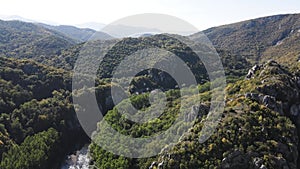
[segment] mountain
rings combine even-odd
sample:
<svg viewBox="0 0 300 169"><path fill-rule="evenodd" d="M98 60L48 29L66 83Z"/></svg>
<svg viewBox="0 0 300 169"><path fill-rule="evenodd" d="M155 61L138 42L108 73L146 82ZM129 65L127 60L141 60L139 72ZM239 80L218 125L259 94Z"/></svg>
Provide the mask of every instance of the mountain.
<svg viewBox="0 0 300 169"><path fill-rule="evenodd" d="M215 47L219 54L225 70L227 84L225 88L225 108L215 131L210 130L215 124L207 123L206 117L216 117L209 113L214 92L222 92L221 85L215 85L220 79L209 83L207 71L194 52L185 44L167 34L159 34L135 38L109 39L106 43L117 43L108 52L99 66L94 86L90 89L84 85L86 77L83 73L78 83L83 87L72 91L72 78L74 65L85 44L79 42L87 37L94 30L77 28L69 26L52 26L48 27L19 21L0 21L0 168L7 169L58 169L68 153L72 153L85 144L89 144L90 163L92 168L151 169L183 169L187 168L254 169L297 169L300 165L300 69L299 14L290 14L265 17L212 28L204 31ZM94 112L91 105L73 105L73 100L80 96L84 97L88 94L96 94L97 106L103 111L105 121L121 134L134 138L144 138L151 137L168 130L174 123L183 110L189 113L183 122L175 125L174 133L180 133L190 121L191 116L196 117L195 123L189 129L175 144L167 145L155 156L147 158L132 158L116 155L104 149L88 139L78 122L75 110L81 110L85 113ZM118 73L117 69L127 57L137 52L149 48L158 48L176 55L190 68L199 84L197 86L186 84L181 86L166 72L155 69L150 69L137 73L131 82L127 82L128 78L126 74L112 81L113 74ZM114 135L107 137L101 133L107 128L102 126L104 121L95 121L93 137L96 141L104 141L116 151L132 152L129 146L118 146L120 141L131 142L126 138L118 138ZM135 72L135 67L141 67L144 62L151 64L160 59L166 63L173 63L168 55L143 56L143 57L133 60L134 66L123 64L123 68L128 72ZM119 87L123 83L127 83L126 92L130 97L117 103L113 101L111 89ZM159 116L143 123L137 123L126 117L136 112L127 109L131 105L140 111L138 118L148 117L159 112ZM201 131L206 123L212 136L205 142L199 143L203 136ZM146 146L150 151L155 150L163 139ZM190 38L197 40L199 33L186 37L174 35L178 38ZM95 40L88 43L95 46L102 44L103 40ZM83 59L83 70L90 70L91 66ZM165 103L162 111L157 110L156 102ZM176 67L171 74L181 74L182 70ZM74 161L81 156L77 154L68 158ZM157 95L156 89L163 91L165 95ZM190 97L182 97L182 93L192 93ZM196 101L200 106L189 106ZM84 51L94 53L96 48ZM200 93L193 94L196 90Z"/></svg>
<svg viewBox="0 0 300 169"><path fill-rule="evenodd" d="M42 22L44 21L37 21L29 19L24 18L20 16L14 15L10 15L8 16L4 15L0 15L0 19L4 21L17 21L31 23L41 26L50 30L53 30L62 34L79 42L83 42L86 41L93 35L97 32L97 39L109 39L113 38L109 35L105 33L98 31L100 30L105 26L104 24L90 23L82 24L77 27L68 25L58 25L57 23L53 23L48 21ZM94 30L92 25L94 25L95 29Z"/></svg>
<svg viewBox="0 0 300 169"><path fill-rule="evenodd" d="M38 169L41 168L59 168L62 160L67 153L73 150L76 144L83 144L79 142L86 142L84 134L77 120L76 115L70 101L71 96L69 92L71 85L71 81L70 72L40 64L31 60L24 60L0 57L0 86L1 90L0 101L0 158L2 159L0 163L0 168ZM75 144L68 144L73 141Z"/></svg>
<svg viewBox="0 0 300 169"><path fill-rule="evenodd" d="M16 15L0 15L0 19L2 20L9 21L18 21L29 22L33 23L36 22L36 21L29 19Z"/></svg>
<svg viewBox="0 0 300 169"><path fill-rule="evenodd" d="M87 28L92 29L97 31L101 31L102 28L105 27L105 24L101 23L93 22L86 22L88 23L84 23L75 25L76 27L83 28Z"/></svg>
<svg viewBox="0 0 300 169"><path fill-rule="evenodd" d="M157 168L176 169L185 168L199 168L242 169L285 168L295 169L299 168L299 141L298 137L300 133L300 73L295 73L291 72L285 67L274 61L270 61L264 64L257 65L252 68L254 74L242 79L228 84L226 88L226 100L225 109L217 128L206 142L200 143L202 135L201 130L203 129L210 107L211 91L205 84L198 86L202 103L196 111L197 119L194 125L181 137L177 143L164 147L158 155L150 158L140 159L129 158L115 155L97 145L99 139L111 140L104 145L114 147L116 151L124 150L129 151L129 147L116 147L121 139L117 137L107 138L102 135L101 122L99 122L97 132L100 135L94 134L94 141L90 147L90 152L93 164L100 168L104 168L111 165L128 169L133 167L154 169ZM176 91L171 90L165 93L169 96L168 105L159 117L143 124L135 123L123 116L125 110L118 108L127 106L128 100L125 100L106 113L105 120L116 130L120 133L136 138L141 138L150 137L162 130L168 128L175 120L181 108L172 106L179 102L180 96L176 96ZM132 100L132 104L147 112L149 105L147 99L148 93L140 95L133 95L129 100ZM157 148L156 144L152 144L147 147L151 150ZM192 102L197 97L192 97L188 100ZM184 127L184 122L178 126Z"/></svg>
<svg viewBox="0 0 300 169"><path fill-rule="evenodd" d="M44 20L34 20L22 17L23 16L13 15L0 15L0 19L6 21L19 21L33 23L42 23L50 25L58 25L58 23L50 21Z"/></svg>
<svg viewBox="0 0 300 169"><path fill-rule="evenodd" d="M58 32L30 23L18 21L4 21L0 20L0 51L2 56L5 56L19 58L32 58L41 61L45 57L49 57L62 49L68 48L76 44L76 41Z"/></svg>
<svg viewBox="0 0 300 169"><path fill-rule="evenodd" d="M299 43L296 43L299 41L300 19L300 14L287 14L285 15L279 15L260 18L241 22L208 29L203 31L212 42L216 48L228 51L244 57L252 64L265 62L269 59L273 59L282 63L286 64L296 62L299 60ZM193 35L189 36L193 38Z"/></svg>
<svg viewBox="0 0 300 169"><path fill-rule="evenodd" d="M88 40L94 35L96 34L98 36L95 38L94 36L93 39L110 39L113 38L109 35L105 33L98 31L98 32L92 29L86 28L78 28L74 26L63 25L55 26L43 24L38 24L40 25L51 30L54 30L63 34L70 38L71 38L79 42L84 42Z"/></svg>
<svg viewBox="0 0 300 169"><path fill-rule="evenodd" d="M300 14L292 14L290 15L279 15L260 18L241 22L208 29L203 31L211 41L219 53L223 62L223 65L228 75L240 76L245 75L252 65L259 63L263 63L271 59L288 66L297 65L296 63L300 60L300 45L299 41L300 35ZM73 51L71 47L70 51L64 50L59 58L62 59L67 59L68 64L64 64L65 60L57 63L63 63L58 67L63 67L63 65L69 65L72 69L74 62L70 63L72 56L77 56L79 51ZM195 34L188 37L193 39L199 35ZM142 37L137 39L151 39L152 36L148 37ZM122 29L122 27L115 26L113 30ZM160 35L155 35L155 37L160 37ZM79 46L74 48L80 48Z"/></svg>
<svg viewBox="0 0 300 169"><path fill-rule="evenodd" d="M136 26L132 26L117 24L119 25L108 25L106 26L101 30L117 38L131 37L132 35L136 35L138 31L140 33L154 32L159 33L163 33L162 31L155 28L140 27Z"/></svg>
<svg viewBox="0 0 300 169"><path fill-rule="evenodd" d="M213 28L204 31L219 53L228 75L233 75L235 79L228 79L228 84L226 88L226 107L218 127L211 138L203 144L199 143L203 126L210 106L211 92L206 87L207 83L199 85L201 101L201 105L197 114L199 118L193 127L174 145L165 148L155 157L144 159L133 159L115 155L98 146L95 142L90 145L90 152L93 164L100 168L111 166L123 168L147 168L151 169L160 168L209 168L234 169L243 168L247 169L286 168L298 169L300 164L299 154L300 150L300 143L298 137L300 133L300 81L299 42L298 44L300 14L280 15L261 18L251 20ZM162 115L158 118L142 124L135 123L125 117L118 111L118 107L126 107L129 100L125 100L107 112L105 119L110 124L120 133L134 137L150 137L162 129L169 128L179 110L173 107L178 102L175 91L170 90L166 92L169 97L169 103ZM150 107L147 101L148 93L143 91L141 95L133 95L130 99L135 106L142 110L146 110ZM152 37L124 39L127 43L134 46L125 49L132 49L150 38L156 38L174 45L168 38L161 35L150 36ZM106 145L113 147L117 150L131 151L126 147L116 147L118 138L112 138ZM97 128L99 135L94 134L95 140L111 139L103 137L101 128ZM177 44L175 48L179 47L182 56L189 57L188 50ZM111 58L110 64L123 57ZM155 143L149 147L149 149L156 149ZM197 34L189 36L196 40ZM147 82L143 88L150 87ZM166 46L166 50L171 49ZM97 125L101 127L101 122Z"/></svg>
<svg viewBox="0 0 300 169"><path fill-rule="evenodd" d="M224 169L236 169L241 168L245 169L282 168L287 168L294 169L299 168L299 142L298 137L300 133L300 123L299 118L300 100L299 96L300 90L300 78L299 74L294 74L281 65L274 61L269 61L267 63L255 66L255 74L248 78L227 85L226 92L226 105L223 117L212 137L203 144L199 144L200 134L203 123L198 121L193 128L183 136L176 145L163 151L156 157L146 162L151 169L161 166L164 168L209 168L214 167ZM207 114L208 108L201 108L201 114Z"/></svg>

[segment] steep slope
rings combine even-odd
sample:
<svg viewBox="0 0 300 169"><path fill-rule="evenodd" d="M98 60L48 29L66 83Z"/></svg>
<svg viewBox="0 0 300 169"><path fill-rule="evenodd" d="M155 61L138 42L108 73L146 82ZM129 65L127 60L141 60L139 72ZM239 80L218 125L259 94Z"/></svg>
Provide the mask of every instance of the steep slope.
<svg viewBox="0 0 300 169"><path fill-rule="evenodd" d="M49 57L57 52L62 49L69 48L75 44L74 40L63 35L59 33L34 24L18 21L0 21L0 49L1 55L18 58L31 58L42 62L43 57Z"/></svg>
<svg viewBox="0 0 300 169"><path fill-rule="evenodd" d="M288 69L280 65L274 61L270 61L265 64L256 66L255 70L251 76L233 83L228 84L226 89L227 93L226 98L226 106L221 120L213 134L206 142L201 144L199 140L201 136L200 132L203 127L209 108L209 89L200 91L202 99L200 107L197 113L198 119L192 128L181 137L179 141L174 146L166 147L156 157L145 159L133 159L115 155L106 151L94 143L91 144L90 149L93 164L100 168L108 168L112 166L124 168L135 168L152 169L161 168L165 169L198 168L239 169L239 168L250 169L273 169L284 168L297 169L299 165L299 141L298 137L300 133L300 74L290 72ZM148 122L141 124L135 123L127 119L120 113L116 107L105 116L107 122L111 124L114 129L125 135L129 135L133 137L148 137L165 130L170 127L176 116L179 111L178 105L180 104L176 95L176 91L167 91L168 105L161 116ZM146 109L149 105L147 101L147 93L139 96L132 96L132 104ZM155 143L147 148L151 149L156 149ZM126 100L118 106L123 106L127 104ZM204 89L205 84L198 87ZM110 146L114 146L113 140ZM116 147L117 150L122 147Z"/></svg>
<svg viewBox="0 0 300 169"><path fill-rule="evenodd" d="M72 105L70 92L71 82L70 72L43 65L30 60L22 60L11 58L6 58L0 57L0 160L0 168L7 169L29 169L52 168L59 168L64 156L71 151L77 146L87 141L87 139L78 122Z"/></svg>
<svg viewBox="0 0 300 169"><path fill-rule="evenodd" d="M173 148L166 147L158 156L146 159L133 159L115 155L92 143L90 147L90 152L93 164L100 168L107 168L111 167L152 169L161 168L205 168L236 169L243 168L248 169L285 168L298 169L300 164L299 157L300 112L300 78L298 56L299 49L298 34L300 15L277 15L210 29L205 32L218 50L226 69L234 71L242 61L242 71L246 68L248 63L265 63L256 65L240 80L229 83L226 89L226 108L218 128L210 139L203 144L199 144L200 132L203 126L203 121L208 109L211 93L207 90L201 91L202 102L203 106L199 112L199 120ZM120 133L134 137L149 137L169 127L174 117L179 112L171 105L178 105L176 97L172 97L162 116L148 123L140 124L134 123L123 116L117 110L118 105L105 116L106 120ZM132 97L133 103L145 109L149 106L146 100L147 93ZM139 39L130 39L132 45ZM205 84L198 87L201 89L205 88ZM288 69L280 64L289 65ZM268 60L272 58L278 61ZM155 145L149 148L155 149Z"/></svg>
<svg viewBox="0 0 300 169"><path fill-rule="evenodd" d="M245 169L288 168L295 169L299 168L300 100L300 64L297 60L299 56L299 26L298 21L299 15L280 15L257 19L210 29L205 32L212 41L219 52L227 74L236 77L233 79L227 78L229 84L226 89L226 107L221 120L217 129L209 140L203 144L199 144L200 132L203 126L203 120L208 113L211 97L210 84L207 80L206 70L192 51L183 44L165 35L155 35L150 37L132 38L126 38L121 41L108 53L100 67L98 74L101 80L97 79L95 86L99 106L107 113L105 118L115 129L123 134L135 137L148 137L167 130L173 123L182 105L180 101L180 92L165 73L151 70L139 73L130 85L131 97L113 108L114 104L111 97L110 88L116 84L111 84L109 79L113 74L116 68L125 57L139 50L149 47L155 47L174 52L190 67L201 84L198 88L200 93L201 109L193 112L198 118L194 126L171 148L166 147L160 154L154 157L145 159L132 159L110 153L93 143L89 147L93 165L99 168L140 168L144 169L167 168L200 168ZM55 31L31 24L15 21L11 22L1 22L0 48L3 55L19 58L32 58L49 66L44 65L31 60L0 57L0 156L2 156L0 167L6 169L58 168L61 156L85 138L76 118L72 103L71 92L71 71L83 45L83 44L74 45L75 41ZM163 113L158 117L148 122L141 124L129 120L117 110L117 106L126 106L130 101L137 109L146 110L151 104L149 100L150 91L157 88L165 91L167 98L167 103ZM278 60L256 65L247 72L247 68L251 67L252 63L263 62L271 58ZM84 95L91 90L83 87L83 90L73 91L78 95ZM186 92L190 92L196 88L187 86ZM115 139L111 141L112 147L119 140ZM137 60L135 64L139 64L144 60ZM132 71L132 67L126 67L127 71ZM287 68L280 63L291 65ZM194 97L189 97L189 101L193 102ZM65 68L58 69L48 65ZM124 147L114 147L119 150Z"/></svg>
<svg viewBox="0 0 300 169"><path fill-rule="evenodd" d="M207 80L205 68L203 64L197 57L191 49L175 38L170 37L166 34L160 34L147 37L131 38L125 38L121 40L107 53L99 67L99 78L110 78L113 72L124 58L130 55L139 50L153 47L162 49L171 52L175 54L190 66L195 75L197 79L203 79L202 82ZM218 50L218 52L221 57L225 71L228 76L232 76L237 77L246 74L251 65L245 58L241 56L222 49ZM49 65L69 70L73 69L75 63L79 55L81 50L85 45L82 43L61 51L60 54L51 58L51 64L49 61ZM100 42L95 41L95 47ZM108 44L115 40L107 41ZM142 60L135 64L139 64ZM131 70L130 66L127 70Z"/></svg>
<svg viewBox="0 0 300 169"><path fill-rule="evenodd" d="M300 14L293 14L289 15L281 15L265 17L218 27L211 28L204 31L204 32L211 41L217 50L223 62L227 75L240 76L246 74L248 69L254 64L266 62L267 60L272 59L289 66L298 61L299 61L300 50L300 43L296 43L300 40ZM111 57L107 59L113 64L118 62L124 56L117 54L120 53L128 54L137 44L147 45L146 42L156 39L160 39L162 41L169 41L162 35L155 35L150 37L130 38L124 38L120 44L128 43L125 46L112 52ZM50 64L61 68L72 69L76 59L80 51L82 44L77 45L77 46L61 51L53 60ZM190 55L186 49L179 52L186 56ZM198 36L196 34L190 36L192 39Z"/></svg>
<svg viewBox="0 0 300 169"><path fill-rule="evenodd" d="M287 49L295 50L299 49L300 44L295 42L295 39L298 39L298 31L300 28L300 14L288 14L286 15L279 15L260 18L241 22L208 29L204 31L204 32L212 42L216 48L225 50L235 54L240 55L246 58L253 64L265 61L269 58L273 57L282 57L288 54L290 51L278 49L278 47L283 46L288 46L292 44L294 46ZM290 54L289 59L293 58L293 60L296 56ZM278 54L274 54L278 51L282 51Z"/></svg>
<svg viewBox="0 0 300 169"><path fill-rule="evenodd" d="M285 38L280 41L274 46L272 46L267 49L263 52L261 57L263 62L264 61L269 59L273 59L285 65L294 67L294 69L299 69L300 57L300 28L296 28L291 30L290 34Z"/></svg>

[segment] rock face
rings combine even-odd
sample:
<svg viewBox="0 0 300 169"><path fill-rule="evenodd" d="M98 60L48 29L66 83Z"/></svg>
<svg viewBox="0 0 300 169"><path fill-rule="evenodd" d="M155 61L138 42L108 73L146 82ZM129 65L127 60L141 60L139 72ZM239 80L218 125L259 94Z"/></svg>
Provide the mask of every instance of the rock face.
<svg viewBox="0 0 300 169"><path fill-rule="evenodd" d="M249 156L248 156L240 151L238 150L236 150L228 155L227 157L223 158L221 165L221 168L224 169L241 168L246 168L244 167L249 166L249 160L250 162Z"/></svg>
<svg viewBox="0 0 300 169"><path fill-rule="evenodd" d="M291 106L290 110L290 114L297 117L298 115L299 117L300 111L300 104L295 104Z"/></svg>
<svg viewBox="0 0 300 169"><path fill-rule="evenodd" d="M241 92L233 96L228 97L229 102L234 103L236 98L243 100L239 103L248 104L247 101L256 109L249 108L252 115L246 115L247 110L241 108L240 112L229 109L229 113L238 114L230 116L233 120L238 116L242 116L246 118L253 115L254 118L249 119L243 122L250 124L242 126L243 124L236 122L236 127L230 128L234 125L234 120L223 126L227 129L220 128L218 132L225 130L226 139L222 133L213 139L221 139L221 144L216 146L218 151L222 152L222 156L218 157L219 162L216 167L223 169L265 169L269 168L296 169L300 167L298 156L300 150L297 146L299 145L298 135L300 134L300 90L299 86L300 78L290 72L284 67L273 61L270 61L265 64L252 67L240 86L233 86L233 90L237 90ZM202 157L193 156L195 146L201 151L210 151L215 145L215 141L209 140L203 147L199 146L194 132L198 128L191 128L190 132L180 138L174 149L166 149L159 154L157 162L153 163L149 168L150 169L165 167L166 168L179 168L183 166L189 166L193 161L186 163L183 159L199 158L200 162ZM190 113L184 118L189 121L195 116L202 117L201 111L205 108L201 107L193 107ZM284 122L281 121L282 116L286 116L289 123L284 124L291 124L292 128L286 128L277 138L276 133L282 130L281 126ZM237 144L231 144L228 140L237 142L238 139L242 139L240 147L233 147ZM242 138L248 136L248 134L255 138L254 141L248 141L250 137L244 140ZM265 146L270 146L265 152L256 149L258 148L267 149ZM242 86L251 88L251 90L243 90ZM291 132L289 136L280 135L287 132ZM271 122L275 125L271 127L267 124ZM241 91L250 91L242 95ZM252 146L256 147L248 151L248 148ZM211 157L213 153L203 155ZM272 117L266 114L272 112ZM249 130L258 130L256 133ZM242 132L244 136L239 138ZM277 118L276 122L271 120ZM209 161L207 159L202 165ZM263 115L256 115L260 112ZM256 144L262 145L257 147ZM249 133L255 133L254 135ZM295 126L297 127L297 132Z"/></svg>
<svg viewBox="0 0 300 169"><path fill-rule="evenodd" d="M252 162L253 162L255 168L260 168L264 166L263 164L263 160L261 158L255 157L257 158L253 158Z"/></svg>
<svg viewBox="0 0 300 169"><path fill-rule="evenodd" d="M163 161L159 163L158 164L155 160L154 162L152 162L150 167L148 168L151 169L163 169L164 161Z"/></svg>
<svg viewBox="0 0 300 169"><path fill-rule="evenodd" d="M256 78L261 80L261 85L257 88L259 93L246 93L245 97L258 102L275 111L290 118L296 126L298 131L298 136L300 133L300 77L291 73L285 68L276 62L271 60L265 64L260 67L259 71L260 71L259 75L255 76L255 67L249 70L249 72L246 78ZM289 161L293 161L292 163L285 160L287 159L279 158L275 159L277 168L297 168L297 160L298 162L298 168L300 164L300 159L295 159L298 155L300 150L299 147L298 152L294 146L294 150L289 149L285 144L279 143L278 148L279 151L286 154L293 159L289 159ZM266 168L265 165L255 165L256 167L261 168ZM258 159L255 159L255 164L260 164Z"/></svg>
<svg viewBox="0 0 300 169"><path fill-rule="evenodd" d="M142 93L149 92L156 89L167 90L171 89L178 88L177 85L176 81L168 74L167 73L155 70L149 70L143 74L145 76L135 78L131 84L130 85L129 91L132 93Z"/></svg>
<svg viewBox="0 0 300 169"><path fill-rule="evenodd" d="M164 162L162 162L158 164L158 169L163 169Z"/></svg>
<svg viewBox="0 0 300 169"><path fill-rule="evenodd" d="M299 108L300 102L300 77L292 74L285 68L276 62L270 59L266 64L258 66L257 65L250 69L248 74L245 78L256 78L261 80L261 84L257 89L260 93L246 93L244 97L249 98L263 104L267 107L275 111L285 115L289 117L298 117L300 113L299 112L300 106ZM258 71L257 75L254 73ZM296 122L293 118L292 121Z"/></svg>
<svg viewBox="0 0 300 169"><path fill-rule="evenodd" d="M275 111L280 113L281 115L285 114L283 112L282 105L279 101L279 104L276 100L276 98L268 95L265 95L262 100L261 103L262 103L267 107Z"/></svg>
<svg viewBox="0 0 300 169"><path fill-rule="evenodd" d="M282 105L281 101L277 101L275 97L269 95L265 95L256 93L247 93L246 92L245 97L258 102L275 111L281 113L279 114L284 115L283 109L283 105Z"/></svg>
<svg viewBox="0 0 300 169"><path fill-rule="evenodd" d="M152 162L150 167L148 168L151 169L155 169L153 168L157 166L157 162Z"/></svg>
<svg viewBox="0 0 300 169"><path fill-rule="evenodd" d="M248 72L246 76L247 79L253 78L256 72L259 70L261 66L260 65L256 65L252 67Z"/></svg>
<svg viewBox="0 0 300 169"><path fill-rule="evenodd" d="M186 122L192 122L193 120L200 119L209 112L209 107L205 105L202 104L198 106L192 106L191 111L189 113L185 114L184 118Z"/></svg>

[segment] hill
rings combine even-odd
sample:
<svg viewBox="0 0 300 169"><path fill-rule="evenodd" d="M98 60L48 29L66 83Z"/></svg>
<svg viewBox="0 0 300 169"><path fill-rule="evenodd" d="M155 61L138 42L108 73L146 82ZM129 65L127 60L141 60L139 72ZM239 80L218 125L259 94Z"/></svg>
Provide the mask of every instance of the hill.
<svg viewBox="0 0 300 169"><path fill-rule="evenodd" d="M76 41L61 34L55 31L50 30L34 24L18 21L0 21L0 51L2 56L7 56L17 58L30 58L35 59L41 61L44 57L48 57L55 54L62 49L68 48L76 44Z"/></svg>
<svg viewBox="0 0 300 169"><path fill-rule="evenodd" d="M64 156L75 148L76 144L82 144L79 142L86 142L85 136L77 120L71 101L71 93L70 95L71 82L70 73L61 69L57 69L40 64L30 60L22 60L11 58L6 58L0 57L0 86L1 90L0 101L0 156L1 160L0 165L1 168L47 168L58 168ZM67 144L73 141L75 144Z"/></svg>
<svg viewBox="0 0 300 169"><path fill-rule="evenodd" d="M228 75L233 75L241 78L229 82L226 89L226 107L221 121L218 128L212 137L203 144L198 143L201 137L200 132L203 126L203 118L206 117L210 99L210 91L204 90L207 83L197 87L203 90L200 93L202 106L197 123L179 141L173 148L166 147L159 155L152 158L142 159L135 159L118 156L106 151L92 142L90 148L93 164L101 168L117 167L126 168L148 168L152 169L159 168L231 168L235 169L242 168L257 169L274 168L291 168L295 169L299 167L299 141L298 137L300 133L299 122L300 69L298 44L300 14L293 15L282 15L260 18L209 29L204 32L213 43L220 55ZM127 100L107 112L106 119L118 132L135 137L148 137L168 127L179 111L171 105L179 105L175 96L168 99L169 105L160 117L147 123L139 124L126 119L118 110L118 106L126 106ZM140 96L132 96L133 105L138 105L139 109L146 110L150 105L145 99L148 93L144 93ZM125 44L136 44L141 39L124 39L130 41ZM100 136L102 130L98 128L99 136L95 135L95 139L106 139ZM188 50L181 50L183 56L188 57ZM162 35L156 35L149 38L162 38ZM127 149L127 147L115 147L115 149ZM111 140L109 145L113 147L115 143ZM245 71L249 65L252 65L249 71ZM155 149L155 143L148 148ZM174 91L169 90L168 95Z"/></svg>
<svg viewBox="0 0 300 169"><path fill-rule="evenodd" d="M64 156L85 143L89 144L89 155L91 159L91 165L99 168L148 169L216 168L225 169L270 169L284 168L297 169L300 165L300 144L299 140L300 128L300 64L299 60L300 50L299 42L300 14L271 16L213 28L204 31L215 47L221 58L227 77L225 108L217 128L209 139L201 145L199 141L202 137L200 132L208 115L209 108L212 103L212 92L210 88L213 83L209 81L205 67L188 46L177 39L164 34L135 38L123 38L107 53L99 67L95 84L91 89L84 86L80 89L72 91L72 72L75 63L85 43L77 43L87 37L93 30L62 26L49 28L39 25L17 21L0 21L0 160L0 169L22 169L59 168ZM173 145L167 145L157 156L141 159L119 156L105 150L89 140L78 123L75 108L90 112L89 106L73 105L72 92L77 96L84 96L92 92L96 95L98 106L105 114L105 119L116 131L134 138L146 138L168 130L180 113L181 108L195 102L200 103L199 107L195 107L190 111L197 117L194 125ZM111 87L119 87L117 83L112 83L111 79L117 68L126 57L136 52L148 48L159 48L174 53L193 71L199 86L185 86L182 91L178 89L178 85L168 73L155 69L150 69L137 73L126 89L130 97L115 105L111 92ZM125 110L131 102L136 109L143 111L140 118L156 112L156 107L150 99L154 89L161 89L166 96L157 98L159 103L166 103L162 113L157 117L143 123L137 123L125 117L133 112ZM118 146L119 138L108 140L101 135L103 120L95 126L94 140L106 141L117 151L125 149L129 153L131 147ZM150 63L162 58L167 62L171 62L169 55L156 55L152 58L142 57L133 61L136 66L141 66L143 62ZM187 98L181 98L181 92L193 94L195 90L200 92ZM177 133L184 129L185 122L176 125ZM127 65L123 68L130 72L134 72L134 67ZM120 84L127 81L128 76L116 80ZM104 41L96 40L89 43L96 46ZM155 143L146 148L154 151L157 147ZM84 61L84 69L91 69L89 63ZM106 43L114 43L117 39L109 39ZM218 85L213 91L221 92ZM174 69L174 73L180 73L181 69ZM197 34L189 36L196 40ZM79 83L85 82L83 77ZM93 52L92 49L85 52Z"/></svg>
<svg viewBox="0 0 300 169"><path fill-rule="evenodd" d="M299 43L296 42L299 40L300 18L300 14L288 14L282 15L270 16L231 24L212 28L203 31L213 43L217 49L222 49L244 57L252 64L265 62L269 59L273 59L279 61L283 64L289 64L298 60L299 52ZM190 36L193 38L193 35Z"/></svg>
<svg viewBox="0 0 300 169"><path fill-rule="evenodd" d="M94 29L84 28L78 28L74 26L70 26L66 25L55 26L43 24L37 24L40 25L51 30L54 30L63 34L68 37L73 39L79 42L84 42L88 40L94 35L97 33L97 37L93 37L93 39L97 40L102 39L102 40L106 39L110 39L113 38L109 35L103 32L92 30Z"/></svg>

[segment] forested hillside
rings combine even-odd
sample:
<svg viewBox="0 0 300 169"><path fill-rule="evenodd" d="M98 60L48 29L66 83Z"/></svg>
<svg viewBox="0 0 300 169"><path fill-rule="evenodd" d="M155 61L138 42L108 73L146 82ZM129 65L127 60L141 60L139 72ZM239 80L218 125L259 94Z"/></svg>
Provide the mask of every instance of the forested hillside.
<svg viewBox="0 0 300 169"><path fill-rule="evenodd" d="M80 148L85 144L89 144L90 168L110 169L114 168L135 169L185 169L211 168L232 169L271 169L297 169L300 165L300 147L299 143L300 125L300 31L300 14L272 16L213 28L204 31L217 50L224 67L227 81L224 112L216 130L206 143L200 144L200 133L208 113L213 93L205 67L192 50L177 39L164 34L145 37L121 39L105 56L99 67L94 89L84 87L80 90L72 91L72 78L74 65L85 43L78 43L88 39L94 31L65 26L57 27L49 27L17 21L0 21L0 169L47 169L60 168L67 155ZM142 137L146 138L168 129L179 115L181 95L178 85L168 73L155 69L151 69L138 73L128 87L129 98L115 105L112 99L110 89L119 84L111 83L111 79L115 70L125 57L140 50L154 47L160 48L176 54L192 70L199 86L184 86L184 92L191 93L196 89L199 93L185 100L193 102L200 97L200 107L193 109L197 117L196 123L172 146L167 145L157 156L139 159L119 156L105 150L89 139L81 127L78 121L73 103L72 92L78 97L94 90L95 88L98 106L105 114L105 119L116 131L135 138ZM118 107L126 107L131 102L137 109L148 111L151 106L149 99L155 89L165 92L167 104L161 115L151 121L140 124L127 119L118 111ZM93 136L94 140L101 139L101 131L98 127ZM143 60L136 60L135 64L140 66ZM197 34L186 37L196 40ZM119 140L113 140L109 143L113 146ZM102 43L102 40L94 40L93 44ZM129 71L133 71L133 67L125 67ZM115 38L105 42L116 42ZM121 83L126 77L117 79ZM125 147L113 147L117 150ZM178 125L178 131L183 126Z"/></svg>
<svg viewBox="0 0 300 169"><path fill-rule="evenodd" d="M0 68L1 100L0 116L1 126L1 138L0 153L2 160L0 164L1 168L36 168L59 167L59 161L70 151L77 145L68 144L72 141L78 144L86 140L80 126L76 119L76 115L73 109L70 91L70 87L71 81L69 73L62 70L50 68L29 60L19 60L0 57L1 64Z"/></svg>
<svg viewBox="0 0 300 169"><path fill-rule="evenodd" d="M68 48L75 44L74 40L63 35L55 31L52 31L36 25L35 24L18 21L0 21L0 50L2 56L7 56L17 58L30 58L35 59L42 62L43 59L49 57L57 52L62 49Z"/></svg>
<svg viewBox="0 0 300 169"><path fill-rule="evenodd" d="M240 55L247 59L250 63L254 64L260 62L264 62L270 59L279 60L280 62L285 64L298 61L299 59L299 42L298 44L300 34L299 33L300 27L299 14L290 14L288 15L281 15L265 17L241 22L208 29L204 31L204 32L212 42L215 46L218 50L218 48L229 51L237 55ZM190 37L193 38L193 35Z"/></svg>

